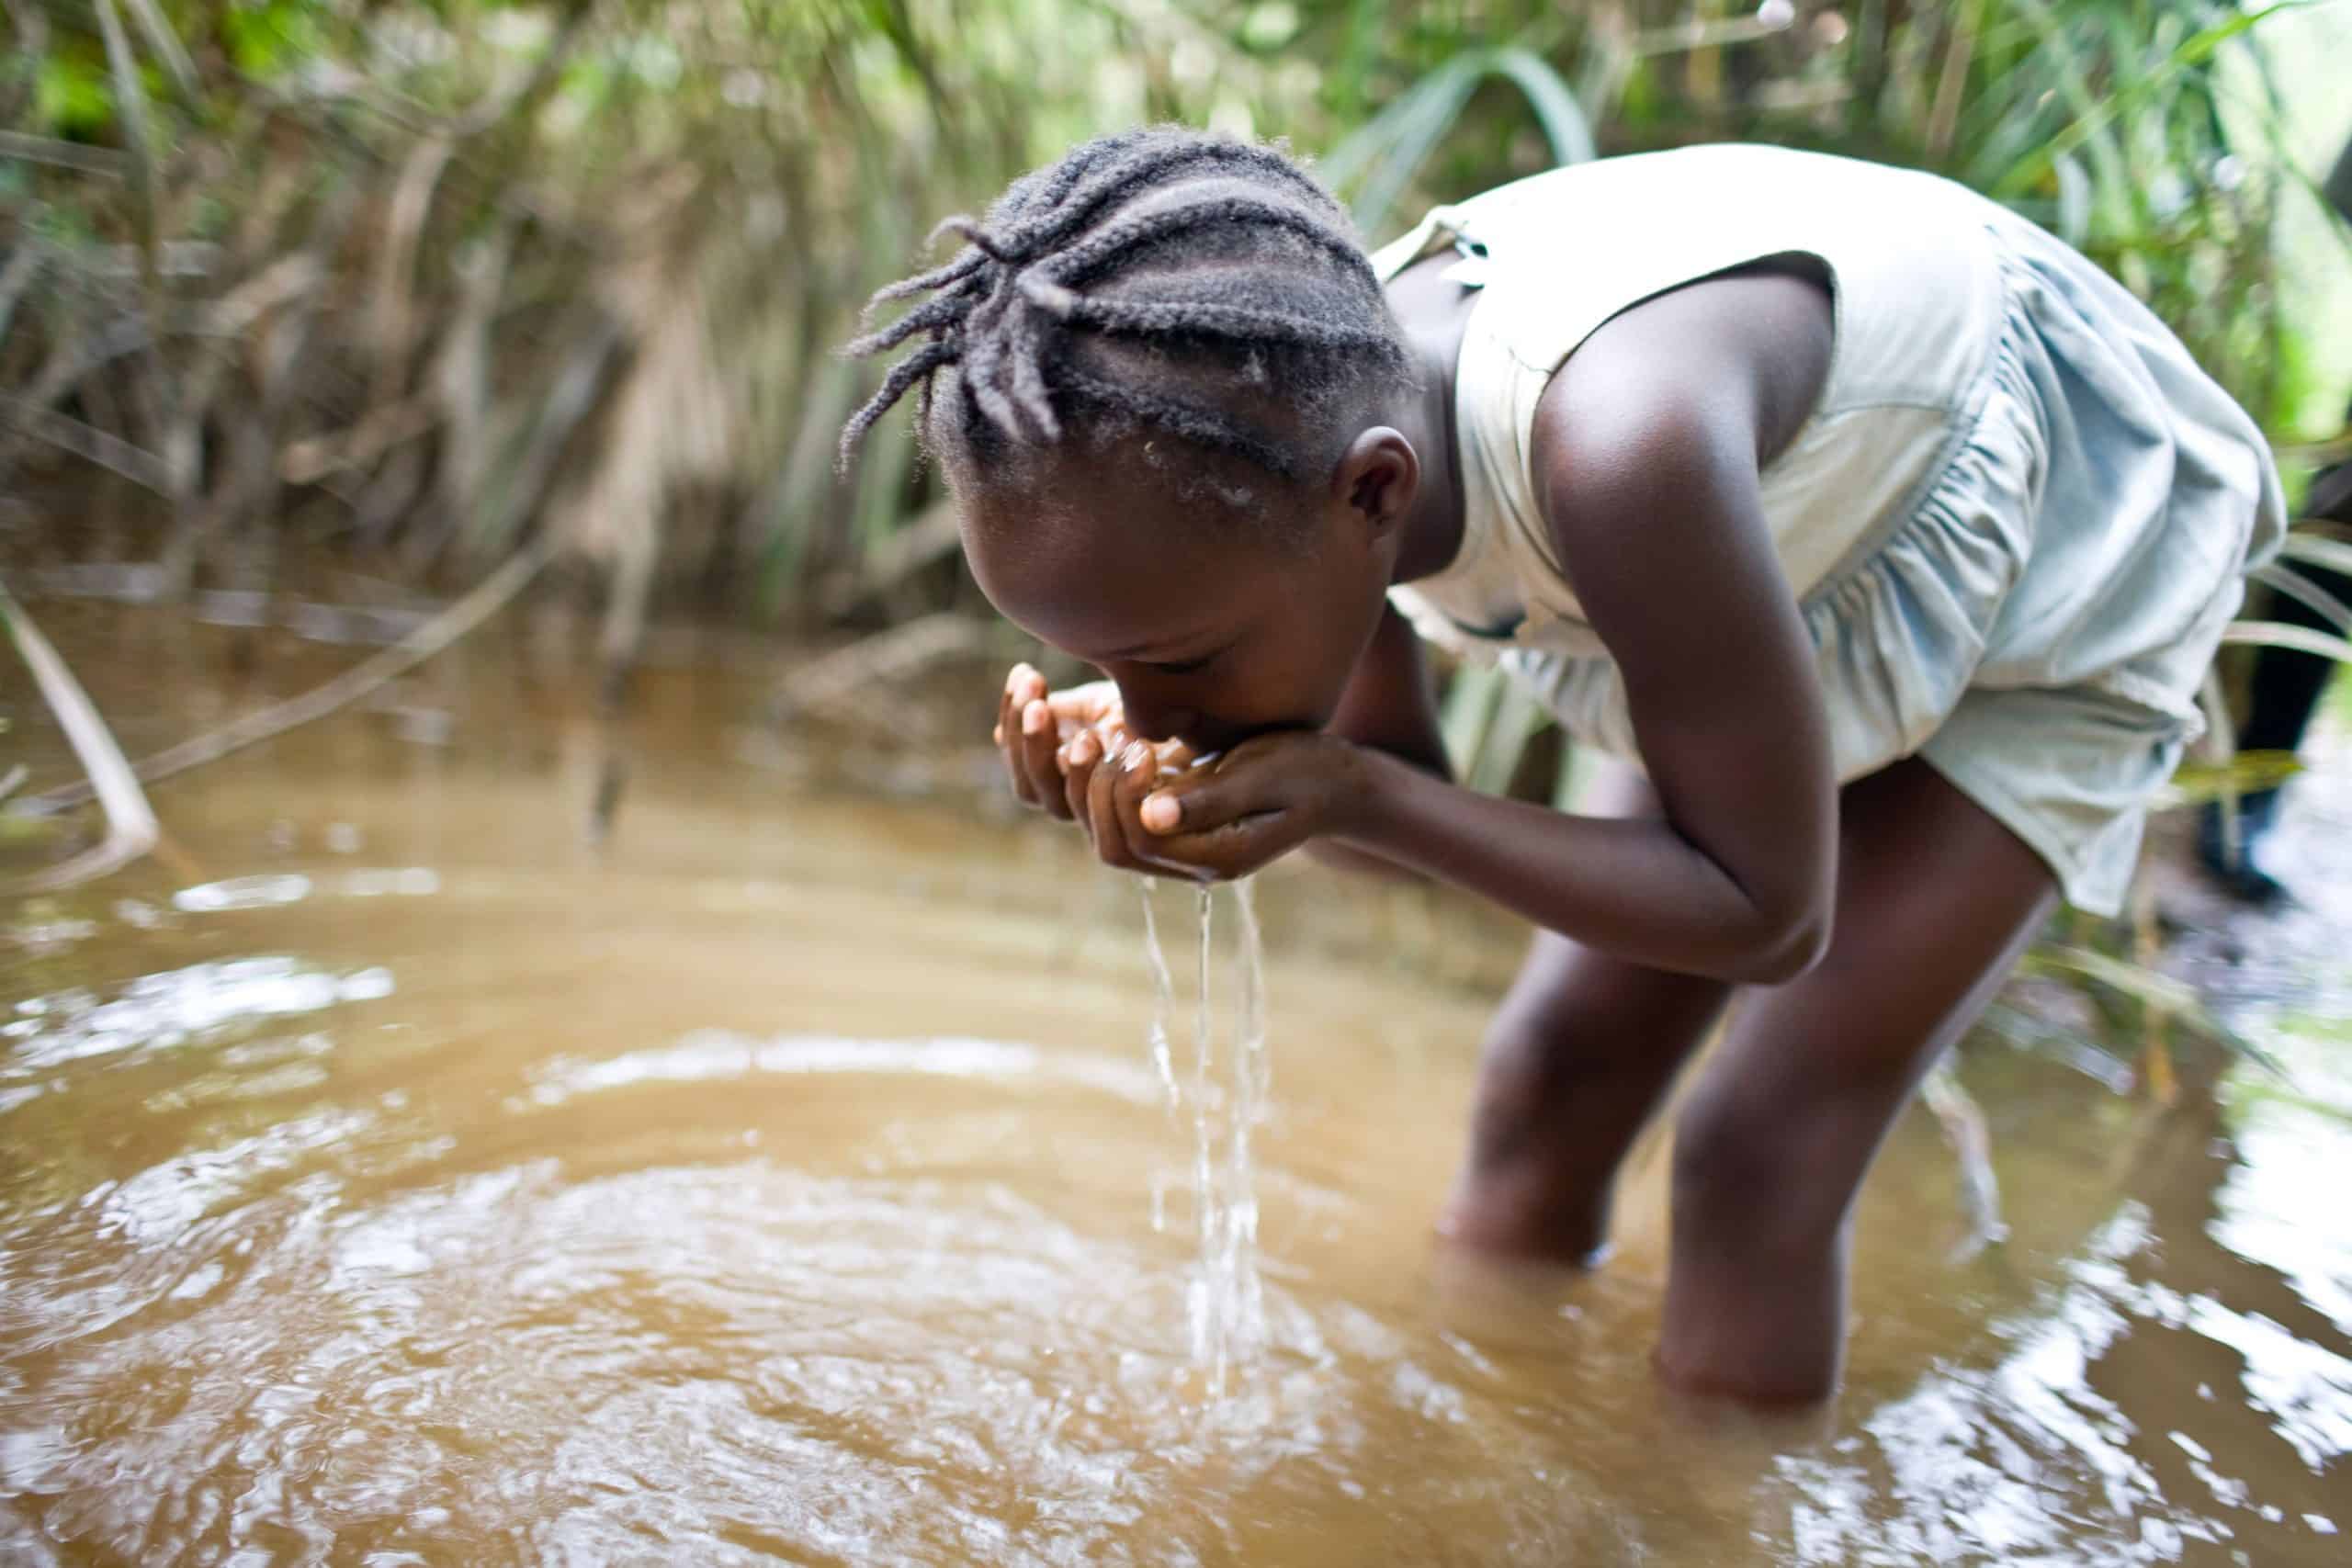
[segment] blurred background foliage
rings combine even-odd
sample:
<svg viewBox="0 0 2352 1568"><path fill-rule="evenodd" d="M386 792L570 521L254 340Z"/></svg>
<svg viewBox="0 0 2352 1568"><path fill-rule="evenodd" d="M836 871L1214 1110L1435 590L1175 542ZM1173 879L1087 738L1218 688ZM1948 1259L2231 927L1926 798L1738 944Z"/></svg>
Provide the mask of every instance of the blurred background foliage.
<svg viewBox="0 0 2352 1568"><path fill-rule="evenodd" d="M2059 229L2148 299L2283 440L2325 440L2352 368L2324 362L2302 301L2351 293L2342 245L2308 189L2326 153L2302 145L2271 37L2298 18L2211 0L1600 1L1565 6L1525 0L1 0L16 39L1 62L0 475L7 551L141 596L260 590L327 558L396 592L451 588L539 534L609 591L608 652L621 658L650 610L800 625L879 623L975 603L898 419L843 485L825 460L831 432L876 372L832 356L869 289L909 268L936 216L983 206L1013 174L1106 127L1164 118L1287 139L1317 159L1377 241L1426 204L1592 153L1742 137L1850 152L1945 171Z"/></svg>

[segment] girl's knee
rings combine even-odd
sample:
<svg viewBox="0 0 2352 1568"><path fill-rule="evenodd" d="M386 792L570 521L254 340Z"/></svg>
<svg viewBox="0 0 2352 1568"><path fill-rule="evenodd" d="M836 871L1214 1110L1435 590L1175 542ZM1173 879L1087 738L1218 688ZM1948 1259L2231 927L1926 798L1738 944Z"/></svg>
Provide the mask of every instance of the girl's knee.
<svg viewBox="0 0 2352 1568"><path fill-rule="evenodd" d="M1784 1126L1778 1126L1748 1098L1709 1084L1696 1092L1677 1119L1672 1160L1672 1190L1678 1216L1695 1208L1711 1212L1769 1201L1769 1195L1781 1186L1792 1164Z"/></svg>
<svg viewBox="0 0 2352 1568"><path fill-rule="evenodd" d="M1804 1239L1827 1240L1842 1224L1885 1119L1874 1106L1878 1097L1849 1085L1844 1091L1792 1092L1755 1086L1713 1083L1702 1086L1677 1120L1671 1183L1678 1229L1685 1221L1729 1235L1789 1245Z"/></svg>

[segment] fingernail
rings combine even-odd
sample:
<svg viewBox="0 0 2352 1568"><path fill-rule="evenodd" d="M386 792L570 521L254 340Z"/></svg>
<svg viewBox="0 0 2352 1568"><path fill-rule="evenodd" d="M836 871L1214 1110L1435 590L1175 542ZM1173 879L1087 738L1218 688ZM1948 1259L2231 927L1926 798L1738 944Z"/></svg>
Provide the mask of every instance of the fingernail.
<svg viewBox="0 0 2352 1568"><path fill-rule="evenodd" d="M1122 765L1125 770L1132 772L1142 766L1150 755L1148 748L1140 740L1129 744L1122 754Z"/></svg>
<svg viewBox="0 0 2352 1568"><path fill-rule="evenodd" d="M1044 732L1050 722L1050 713L1046 704L1041 701L1032 701L1024 708L1023 714L1023 729L1025 734L1034 735Z"/></svg>
<svg viewBox="0 0 2352 1568"><path fill-rule="evenodd" d="M1158 832L1170 831L1180 823L1182 814L1180 804L1176 799L1163 793L1148 796L1140 808L1140 820L1148 829Z"/></svg>
<svg viewBox="0 0 2352 1568"><path fill-rule="evenodd" d="M1075 765L1085 765L1095 759L1095 740L1091 733L1081 733L1072 743L1069 749L1069 761Z"/></svg>

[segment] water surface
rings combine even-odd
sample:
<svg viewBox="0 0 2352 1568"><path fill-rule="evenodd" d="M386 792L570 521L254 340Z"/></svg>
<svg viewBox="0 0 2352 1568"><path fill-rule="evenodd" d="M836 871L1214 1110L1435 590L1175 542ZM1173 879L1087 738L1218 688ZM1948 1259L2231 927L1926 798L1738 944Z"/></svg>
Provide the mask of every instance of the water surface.
<svg viewBox="0 0 2352 1568"><path fill-rule="evenodd" d="M989 815L956 792L981 764L949 735L899 750L763 732L744 665L651 675L628 724L584 719L492 644L312 730L156 789L168 854L67 897L0 908L0 1558L13 1562L655 1563L2342 1562L2352 1518L2352 876L2324 876L2320 908L2242 931L2203 976L2295 1072L2291 1089L2242 1072L2167 1115L2065 1065L2065 1049L1975 1042L1962 1072L1989 1116L2012 1238L1971 1258L1953 1161L1924 1112L1903 1122L1861 1202L1849 1383L1827 1411L1770 1421L1670 1398L1650 1378L1665 1227L1655 1150L1627 1185L1618 1258L1591 1278L1503 1271L1434 1247L1429 1227L1459 1153L1479 1031L1521 933L1479 908L1283 866L1263 879L1273 1089L1252 1145L1265 1347L1214 1396L1189 1339L1191 1124L1168 1115L1144 1035L1154 1005L1136 894L1053 827ZM274 649L235 694L212 631L45 614L136 751L212 721L254 687L292 690L344 655ZM2352 792L2308 791L2291 827L2313 864L2352 872ZM11 672L12 738L64 775L32 695ZM1170 889L1171 967L1184 973L1188 896Z"/></svg>

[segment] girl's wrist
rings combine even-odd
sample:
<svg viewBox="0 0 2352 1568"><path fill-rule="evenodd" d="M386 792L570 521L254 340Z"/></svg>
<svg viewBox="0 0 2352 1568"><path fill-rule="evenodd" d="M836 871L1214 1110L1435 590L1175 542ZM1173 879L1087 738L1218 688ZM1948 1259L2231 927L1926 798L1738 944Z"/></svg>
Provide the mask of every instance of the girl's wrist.
<svg viewBox="0 0 2352 1568"><path fill-rule="evenodd" d="M1342 785L1335 791L1325 835L1368 849L1378 841L1393 819L1396 795L1401 775L1413 771L1408 763L1375 748L1342 740L1344 762Z"/></svg>

